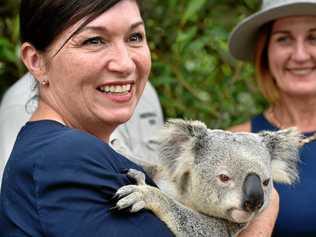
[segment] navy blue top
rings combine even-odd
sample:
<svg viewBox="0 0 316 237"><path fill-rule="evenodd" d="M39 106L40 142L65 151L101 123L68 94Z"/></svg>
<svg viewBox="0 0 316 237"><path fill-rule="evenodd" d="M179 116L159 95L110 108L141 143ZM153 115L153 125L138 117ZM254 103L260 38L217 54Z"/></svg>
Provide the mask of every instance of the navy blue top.
<svg viewBox="0 0 316 237"><path fill-rule="evenodd" d="M282 184L274 184L280 196L280 212L275 226L274 237L316 237L316 142L310 142L312 143L305 144L300 151L300 155L301 161L299 167L299 174L300 178L299 182L291 186ZM264 130L269 130L274 131L279 129L273 125L262 115L258 115L251 120L251 132L258 132ZM308 136L313 133L307 133L304 135Z"/></svg>
<svg viewBox="0 0 316 237"><path fill-rule="evenodd" d="M58 122L47 120L28 122L20 132L13 150L4 172L1 190L0 209L0 237L20 237L24 236L39 237L83 237L120 236L125 237L172 236L166 225L148 211L142 211L131 214L127 212L114 212L109 209L115 205L112 198L116 190L123 185L131 184L131 180L122 172L128 168L142 169L135 164L120 155L99 139L87 133L66 127ZM146 180L152 184L151 180Z"/></svg>

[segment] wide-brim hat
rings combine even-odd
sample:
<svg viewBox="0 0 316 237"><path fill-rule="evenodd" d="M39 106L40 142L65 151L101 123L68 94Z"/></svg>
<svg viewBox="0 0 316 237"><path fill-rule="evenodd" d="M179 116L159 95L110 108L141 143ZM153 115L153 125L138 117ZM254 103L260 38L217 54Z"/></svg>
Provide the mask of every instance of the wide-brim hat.
<svg viewBox="0 0 316 237"><path fill-rule="evenodd" d="M263 0L261 8L259 11L241 21L233 30L230 35L228 45L230 54L235 58L240 60L249 61L253 60L259 31L261 27L267 23L280 18L291 16L305 16L316 15L316 0L306 0L302 1L298 0Z"/></svg>

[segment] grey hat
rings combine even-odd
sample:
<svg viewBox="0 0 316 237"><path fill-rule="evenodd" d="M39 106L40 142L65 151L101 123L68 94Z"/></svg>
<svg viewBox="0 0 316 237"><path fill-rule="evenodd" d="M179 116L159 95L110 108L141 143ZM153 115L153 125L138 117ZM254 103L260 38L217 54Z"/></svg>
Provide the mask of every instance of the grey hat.
<svg viewBox="0 0 316 237"><path fill-rule="evenodd" d="M239 23L230 34L228 46L231 55L237 59L247 61L251 61L254 57L254 53L256 45L258 34L260 27L269 22L283 17L291 16L316 15L316 0L263 0L262 5L260 10L252 15L251 15Z"/></svg>

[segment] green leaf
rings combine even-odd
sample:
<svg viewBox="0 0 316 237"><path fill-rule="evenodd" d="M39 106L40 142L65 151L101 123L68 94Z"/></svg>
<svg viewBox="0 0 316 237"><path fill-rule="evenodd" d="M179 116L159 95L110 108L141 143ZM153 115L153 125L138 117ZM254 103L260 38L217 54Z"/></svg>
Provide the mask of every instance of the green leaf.
<svg viewBox="0 0 316 237"><path fill-rule="evenodd" d="M186 22L194 17L200 10L207 1L208 0L190 0L185 12L184 13L182 19L182 24L186 23Z"/></svg>
<svg viewBox="0 0 316 237"><path fill-rule="evenodd" d="M8 62L13 63L17 61L17 57L15 49L15 45L11 44L7 39L0 37L0 61L4 62Z"/></svg>

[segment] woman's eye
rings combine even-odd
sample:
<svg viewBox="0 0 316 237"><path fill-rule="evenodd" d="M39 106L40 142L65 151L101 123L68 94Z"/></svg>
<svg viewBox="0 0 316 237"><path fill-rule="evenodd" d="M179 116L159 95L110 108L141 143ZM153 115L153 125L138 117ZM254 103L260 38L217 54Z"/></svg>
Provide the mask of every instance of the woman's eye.
<svg viewBox="0 0 316 237"><path fill-rule="evenodd" d="M144 38L144 35L143 34L138 32L139 33L134 33L129 37L128 41L131 42L137 42L135 43L139 42L142 42Z"/></svg>
<svg viewBox="0 0 316 237"><path fill-rule="evenodd" d="M308 40L312 42L312 43L316 43L316 35L310 35L308 38Z"/></svg>
<svg viewBox="0 0 316 237"><path fill-rule="evenodd" d="M290 41L290 37L286 36L279 36L281 37L277 37L276 40L277 42L282 43L289 43Z"/></svg>
<svg viewBox="0 0 316 237"><path fill-rule="evenodd" d="M106 42L100 37L93 37L89 38L83 41L82 45L98 45L103 44Z"/></svg>

